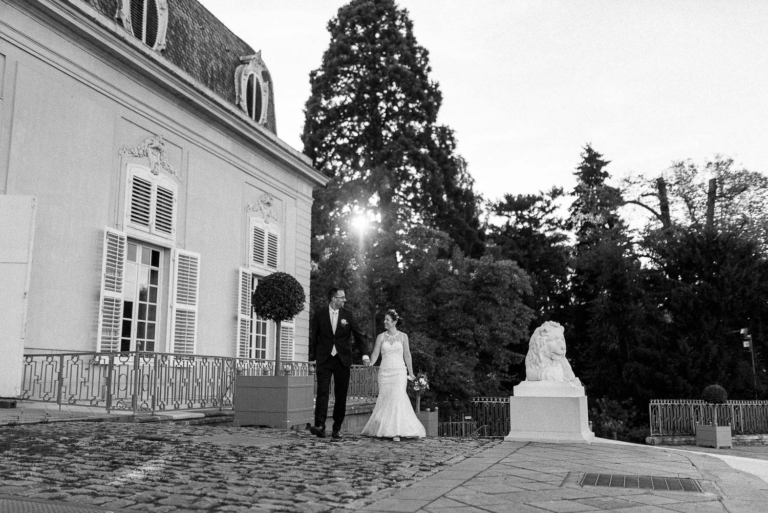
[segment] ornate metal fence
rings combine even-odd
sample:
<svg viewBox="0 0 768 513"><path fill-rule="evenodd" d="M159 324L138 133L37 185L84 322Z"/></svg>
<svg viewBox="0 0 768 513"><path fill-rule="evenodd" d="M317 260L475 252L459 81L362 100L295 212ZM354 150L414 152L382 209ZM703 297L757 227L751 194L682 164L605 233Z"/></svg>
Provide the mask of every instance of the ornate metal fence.
<svg viewBox="0 0 768 513"><path fill-rule="evenodd" d="M731 424L733 434L768 434L768 401L729 401L725 404L717 405L710 404L700 400L651 400L649 407L650 426L651 436L658 435L694 435L696 423L711 424L717 410L717 424L722 426Z"/></svg>
<svg viewBox="0 0 768 513"><path fill-rule="evenodd" d="M235 377L239 375L275 375L275 361L224 357L143 352L89 353L33 354L24 356L22 385L20 397L26 400L103 407L109 411L114 409L131 410L135 412L232 407ZM368 397L377 395L376 371L353 365L349 397ZM314 363L284 361L280 363L283 374L304 375L314 374Z"/></svg>
<svg viewBox="0 0 768 513"><path fill-rule="evenodd" d="M469 411L451 415L444 420L438 423L438 435L449 437L502 437L508 435L510 430L510 404L509 397L476 397L472 399Z"/></svg>

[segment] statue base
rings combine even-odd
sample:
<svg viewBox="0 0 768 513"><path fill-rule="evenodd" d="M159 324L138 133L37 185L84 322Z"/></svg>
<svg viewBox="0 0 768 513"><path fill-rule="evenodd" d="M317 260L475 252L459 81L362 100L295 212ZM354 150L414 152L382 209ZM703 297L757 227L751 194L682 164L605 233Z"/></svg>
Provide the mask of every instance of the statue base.
<svg viewBox="0 0 768 513"><path fill-rule="evenodd" d="M514 387L515 396L510 397L510 419L511 427L509 435L505 437L505 441L534 441L556 443L589 443L595 440L594 434L589 428L587 402L583 386L549 381L539 382L526 382Z"/></svg>

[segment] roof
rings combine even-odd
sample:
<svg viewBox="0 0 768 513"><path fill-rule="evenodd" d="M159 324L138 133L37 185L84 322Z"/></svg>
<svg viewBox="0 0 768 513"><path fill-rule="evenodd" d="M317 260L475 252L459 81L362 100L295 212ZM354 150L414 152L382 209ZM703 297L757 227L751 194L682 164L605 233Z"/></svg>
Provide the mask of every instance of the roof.
<svg viewBox="0 0 768 513"><path fill-rule="evenodd" d="M168 8L168 23L166 37L166 48L162 53L163 57L231 104L236 104L235 70L241 64L240 57L256 54L255 50L236 35L196 0L167 0ZM107 18L121 22L115 17L121 0L82 0ZM265 128L276 134L276 122L274 102L274 84L269 76L271 93L269 97L267 117Z"/></svg>

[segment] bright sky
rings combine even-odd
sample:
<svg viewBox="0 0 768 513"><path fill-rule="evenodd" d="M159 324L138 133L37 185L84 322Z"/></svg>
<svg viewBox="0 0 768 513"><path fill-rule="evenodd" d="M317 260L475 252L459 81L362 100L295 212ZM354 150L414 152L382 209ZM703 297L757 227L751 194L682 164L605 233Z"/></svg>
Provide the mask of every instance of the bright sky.
<svg viewBox="0 0 768 513"><path fill-rule="evenodd" d="M444 98L438 121L456 130L459 153L467 160L478 191L487 199L498 199L505 193L532 193L558 185L571 191L582 148L588 141L612 163L608 169L615 178L632 173L659 173L673 161L691 158L700 163L718 153L734 158L737 165L768 174L768 50L765 37L768 20L768 1L758 0L432 0L398 0L398 5L409 10L417 41L430 52L431 78L439 83ZM212 13L261 54L275 82L275 101L279 137L298 150L302 150L303 108L310 94L309 72L319 67L330 38L325 25L346 2L342 0L200 0Z"/></svg>

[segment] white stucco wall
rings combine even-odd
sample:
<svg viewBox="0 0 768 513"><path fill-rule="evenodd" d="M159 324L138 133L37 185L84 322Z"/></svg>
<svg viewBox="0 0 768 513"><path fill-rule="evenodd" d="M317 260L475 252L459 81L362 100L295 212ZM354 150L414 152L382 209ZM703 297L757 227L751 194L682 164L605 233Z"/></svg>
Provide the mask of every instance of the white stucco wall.
<svg viewBox="0 0 768 513"><path fill-rule="evenodd" d="M271 154L290 151L267 139L268 151L203 115L194 102L183 102L161 85L126 69L107 50L95 48L1 0L4 20L0 27L0 152L0 194L36 196L38 207L28 309L26 352L96 351L104 233L106 227L125 231L124 217L127 163L140 163L143 159L119 154L122 147L135 147L148 136L163 135L168 161L178 173L178 194L176 239L166 246L200 253L197 354L235 356L238 269L248 264L248 204L256 204L264 193L273 195L281 233L280 269L297 277L309 296L309 254L312 182ZM296 319L296 359L307 359L308 317L307 309ZM157 350L169 350L164 329Z"/></svg>

